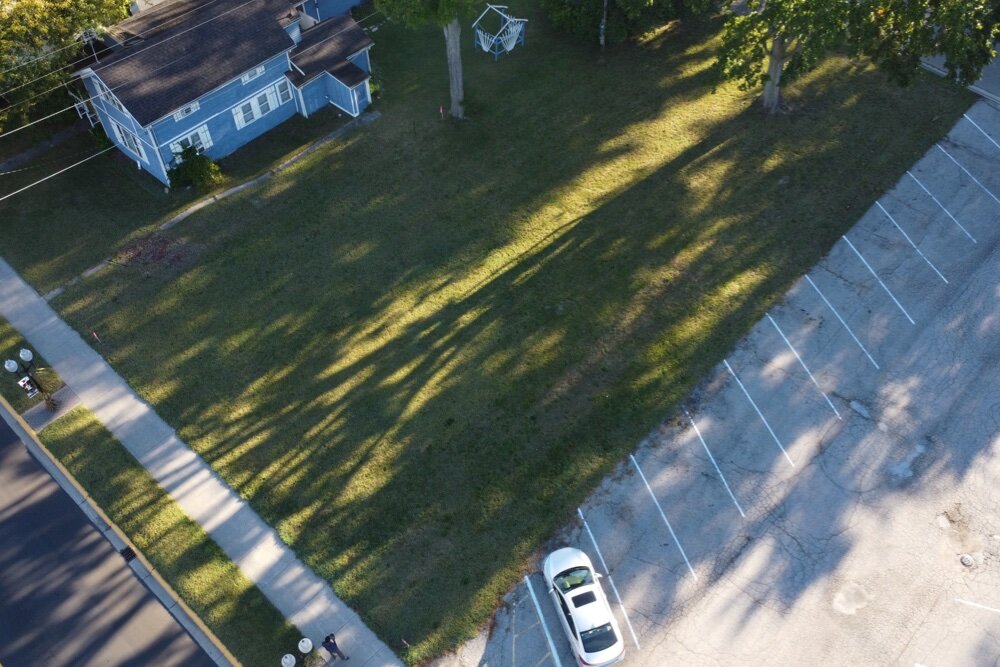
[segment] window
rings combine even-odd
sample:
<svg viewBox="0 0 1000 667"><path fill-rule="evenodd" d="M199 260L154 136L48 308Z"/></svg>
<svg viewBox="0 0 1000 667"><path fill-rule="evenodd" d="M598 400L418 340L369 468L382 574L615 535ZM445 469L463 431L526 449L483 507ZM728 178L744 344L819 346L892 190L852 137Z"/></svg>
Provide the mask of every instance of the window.
<svg viewBox="0 0 1000 667"><path fill-rule="evenodd" d="M188 132L170 143L171 152L176 156L180 154L185 148L194 147L199 153L212 146L211 136L205 124Z"/></svg>
<svg viewBox="0 0 1000 667"><path fill-rule="evenodd" d="M292 100L291 89L286 79L257 93L253 97L238 104L232 110L237 129L241 129L274 110L278 106Z"/></svg>
<svg viewBox="0 0 1000 667"><path fill-rule="evenodd" d="M591 572L587 567L575 567L560 573L553 578L553 582L562 592L568 592L580 586L593 584L593 580Z"/></svg>
<svg viewBox="0 0 1000 667"><path fill-rule="evenodd" d="M616 644L618 639L611 625L607 624L581 632L580 635L585 653L596 653L607 649Z"/></svg>
<svg viewBox="0 0 1000 667"><path fill-rule="evenodd" d="M146 159L140 140L135 134L125 128L115 121L111 119L112 128L120 144L125 146L127 149L140 158L145 161Z"/></svg>
<svg viewBox="0 0 1000 667"><path fill-rule="evenodd" d="M110 89L98 78L94 77L93 80L99 96L100 98L111 105L119 111L123 113L127 113L124 107L116 97L112 93Z"/></svg>
<svg viewBox="0 0 1000 667"><path fill-rule="evenodd" d="M238 112L236 119L239 127L242 127L251 123L255 120L255 108L253 102L249 101L240 106Z"/></svg>
<svg viewBox="0 0 1000 667"><path fill-rule="evenodd" d="M268 91L257 96L255 100L260 111L260 115L264 115L270 112L271 108L270 100Z"/></svg>
<svg viewBox="0 0 1000 667"><path fill-rule="evenodd" d="M261 65L242 75L241 79L242 83L246 84L264 74L265 69L263 65Z"/></svg>
<svg viewBox="0 0 1000 667"><path fill-rule="evenodd" d="M292 97L290 86L287 80L286 81L282 81L277 84L277 95L278 93L279 104L283 104L290 101Z"/></svg>
<svg viewBox="0 0 1000 667"><path fill-rule="evenodd" d="M575 636L576 634L576 630L572 615L561 594L552 589L551 594L557 598L567 624L570 629L571 634Z"/></svg>
<svg viewBox="0 0 1000 667"><path fill-rule="evenodd" d="M180 121L199 110L200 106L198 102L195 101L179 110L173 114L174 121Z"/></svg>

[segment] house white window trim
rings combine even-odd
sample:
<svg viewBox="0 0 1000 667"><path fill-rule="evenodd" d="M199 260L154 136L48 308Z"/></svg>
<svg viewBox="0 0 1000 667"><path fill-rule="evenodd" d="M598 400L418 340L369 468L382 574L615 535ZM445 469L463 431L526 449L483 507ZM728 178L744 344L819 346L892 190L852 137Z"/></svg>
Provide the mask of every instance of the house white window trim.
<svg viewBox="0 0 1000 667"><path fill-rule="evenodd" d="M246 84L255 79L261 76L265 73L265 65L260 65L251 70L245 73L241 77L241 83Z"/></svg>
<svg viewBox="0 0 1000 667"><path fill-rule="evenodd" d="M143 148L141 139L134 133L124 127L113 119L109 119L114 133L120 146L125 148L137 156L143 161L148 162Z"/></svg>
<svg viewBox="0 0 1000 667"><path fill-rule="evenodd" d="M104 83L101 79L96 76L92 78L99 97L104 101L112 106L122 113L128 113L124 106Z"/></svg>
<svg viewBox="0 0 1000 667"><path fill-rule="evenodd" d="M180 162L179 154L183 151L184 147L181 142L188 139L189 145L195 145L195 142L191 140L193 136L197 136L200 143L198 147L200 151L208 150L213 144L211 136L206 123L183 133L169 141L169 147L176 160Z"/></svg>
<svg viewBox="0 0 1000 667"><path fill-rule="evenodd" d="M354 113L355 117L361 114L361 109L356 91L360 90L364 90L364 102L371 103L370 90L367 80L350 89L354 108Z"/></svg>
<svg viewBox="0 0 1000 667"><path fill-rule="evenodd" d="M178 122L189 116L200 109L200 105L198 101L195 101L180 109L173 114L173 119Z"/></svg>
<svg viewBox="0 0 1000 667"><path fill-rule="evenodd" d="M290 82L286 79L275 84L275 88L279 104L282 105L293 100L293 95ZM288 95L284 99L283 95Z"/></svg>
<svg viewBox="0 0 1000 667"><path fill-rule="evenodd" d="M280 106L286 104L294 99L287 79L282 79L268 87L258 91L251 96L242 100L232 107L231 111L238 130L242 129L270 113ZM244 107L249 104L251 117L247 121ZM260 97L265 97L268 109L264 112ZM282 91L283 87L288 92L287 98L282 99Z"/></svg>

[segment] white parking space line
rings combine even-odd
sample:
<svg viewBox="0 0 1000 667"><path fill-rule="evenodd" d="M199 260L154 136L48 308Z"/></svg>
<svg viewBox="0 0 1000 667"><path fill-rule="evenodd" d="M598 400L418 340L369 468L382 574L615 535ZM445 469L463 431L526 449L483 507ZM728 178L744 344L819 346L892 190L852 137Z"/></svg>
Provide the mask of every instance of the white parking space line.
<svg viewBox="0 0 1000 667"><path fill-rule="evenodd" d="M879 369L879 366L871 355L830 302L813 281L808 274L805 278L844 327L852 338L869 360L876 369Z"/></svg>
<svg viewBox="0 0 1000 667"><path fill-rule="evenodd" d="M937 147L968 176L985 192L996 202L1000 205L1000 200L970 172L939 144L937 144Z"/></svg>
<svg viewBox="0 0 1000 667"><path fill-rule="evenodd" d="M727 491L734 503L742 518L747 518L743 510L727 482L721 470L708 447L696 423L685 408L684 412L692 426L697 436L704 448L708 456L719 476Z"/></svg>
<svg viewBox="0 0 1000 667"><path fill-rule="evenodd" d="M961 230L975 245L977 241L959 221L951 213L924 185L920 180L909 171L907 173L917 184L941 209Z"/></svg>
<svg viewBox="0 0 1000 667"><path fill-rule="evenodd" d="M949 284L947 280L928 258L923 254L909 236L883 206L880 202L876 201L875 203L897 229L904 237L915 251L942 280L945 284Z"/></svg>
<svg viewBox="0 0 1000 667"><path fill-rule="evenodd" d="M759 408L752 398L739 378L730 365L728 361L724 359L724 364L732 376L736 381L738 385L762 421L770 434L782 452L787 461L794 467L794 463Z"/></svg>
<svg viewBox="0 0 1000 667"><path fill-rule="evenodd" d="M524 576L524 580L528 588L545 635L547 640L551 655L557 667L562 667L561 663L552 638L546 623L540 606L532 585L528 576Z"/></svg>
<svg viewBox="0 0 1000 667"><path fill-rule="evenodd" d="M915 325L915 322L906 310L886 285L876 273L867 261L846 235L842 236L842 238L854 252L888 295L908 320L911 324Z"/></svg>
<svg viewBox="0 0 1000 667"><path fill-rule="evenodd" d="M630 458L633 464L639 473L660 515L667 527L675 544L676 544L693 578L697 581L697 576L672 526L666 516L660 504L648 482L634 455L630 454Z"/></svg>
<svg viewBox="0 0 1000 667"><path fill-rule="evenodd" d="M955 598L955 602L967 605L973 607L989 611L1000 614L1000 609L994 608L959 598Z"/></svg>
<svg viewBox="0 0 1000 667"><path fill-rule="evenodd" d="M601 563L603 569L614 593L626 622L628 628L637 649L641 650L640 644L623 603L622 599L610 573L610 571L602 554L593 533L580 508L578 508L578 514L588 534Z"/></svg>
<svg viewBox="0 0 1000 667"><path fill-rule="evenodd" d="M788 347L792 352L813 383L824 398L827 403L839 420L843 419L841 415L827 394L822 389L813 375L801 357L775 321L768 312L766 316Z"/></svg>
<svg viewBox="0 0 1000 667"><path fill-rule="evenodd" d="M973 120L966 114L963 114L963 117L967 120L980 132L996 147L1000 150L1000 145L984 130Z"/></svg>
<svg viewBox="0 0 1000 667"><path fill-rule="evenodd" d="M512 664L517 666L517 639L518 635L517 630L516 619L517 603L511 605L511 646Z"/></svg>

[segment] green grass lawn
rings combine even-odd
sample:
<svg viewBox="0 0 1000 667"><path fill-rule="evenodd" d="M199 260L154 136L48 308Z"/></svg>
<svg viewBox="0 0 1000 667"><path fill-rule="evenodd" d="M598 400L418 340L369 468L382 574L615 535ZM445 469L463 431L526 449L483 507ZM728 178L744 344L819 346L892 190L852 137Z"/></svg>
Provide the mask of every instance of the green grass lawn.
<svg viewBox="0 0 1000 667"><path fill-rule="evenodd" d="M0 233L3 239L0 255L15 264L24 278L43 294L73 278L114 253L117 246L151 232L172 212L191 200L190 193L164 194L161 184L136 169L135 164L116 151L112 151L0 203ZM101 150L104 146L88 133L83 132L24 166L26 170L0 178L0 196L13 192Z"/></svg>
<svg viewBox="0 0 1000 667"><path fill-rule="evenodd" d="M70 105L72 99L67 95L64 102L60 100L61 104L50 104L37 110L32 114L33 118L29 122L35 121L33 125L15 127L15 123L0 124L0 133L14 132L0 139L0 162L3 162L46 141L54 134L69 127L80 120L75 111L71 110L43 120L38 120Z"/></svg>
<svg viewBox="0 0 1000 667"><path fill-rule="evenodd" d="M28 399L16 382L21 378L20 374L13 375L7 372L0 365L0 393L11 405L16 412L23 413L31 407L44 401L43 396L39 395L32 399ZM0 364L9 359L18 360L19 349L30 347L19 334L4 318L0 316ZM38 370L34 373L44 385L45 390L53 392L62 386L62 382L56 373L49 368L45 359L36 354L33 362Z"/></svg>
<svg viewBox="0 0 1000 667"><path fill-rule="evenodd" d="M86 409L79 407L69 412L40 433L41 440L72 474L118 527L122 529L174 589L245 667L278 665L282 655L295 647L300 635L228 558L216 544L174 503L141 466Z"/></svg>
<svg viewBox="0 0 1000 667"><path fill-rule="evenodd" d="M530 558L610 469L645 436L751 326L970 105L972 96L926 75L902 90L865 65L834 57L786 92L796 112L768 119L731 85L712 93L713 25L673 30L601 55L549 30L541 15L517 8L530 19L526 47L496 63L464 40L469 121L441 121L437 109L448 100L441 30L409 31L389 23L376 33L372 57L383 73L382 120L320 151L263 186L212 206L170 231L158 261L114 268L69 290L53 303L81 332L100 331L100 351L341 596L396 650L405 638L411 663L439 654L474 633L526 568ZM129 185L133 226L105 238L109 251L157 220L160 198ZM53 239L42 249L3 251L30 279L45 281L47 262L73 246ZM49 191L61 210L67 196Z"/></svg>
<svg viewBox="0 0 1000 667"><path fill-rule="evenodd" d="M118 151L111 151L0 203L0 232L4 240L0 255L16 263L23 276L42 294L73 279L106 258L143 265L150 253L136 252L158 226L201 196L192 189L166 193L161 185ZM271 133L221 161L226 177L216 190L224 189L268 169L348 121L331 109L306 119L297 117L284 124L281 132ZM92 155L108 145L85 132L57 146L10 175L0 175L0 198ZM0 138L0 148L19 134Z"/></svg>

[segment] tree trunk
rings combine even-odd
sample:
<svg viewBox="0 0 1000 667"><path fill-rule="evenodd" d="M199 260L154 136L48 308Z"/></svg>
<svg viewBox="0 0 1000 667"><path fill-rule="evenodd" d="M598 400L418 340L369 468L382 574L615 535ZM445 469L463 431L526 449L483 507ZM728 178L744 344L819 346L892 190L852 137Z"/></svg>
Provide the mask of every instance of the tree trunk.
<svg viewBox="0 0 1000 667"><path fill-rule="evenodd" d="M769 113L776 113L783 109L783 103L780 84L787 53L787 41L785 37L779 34L773 38L768 61L768 77L765 83L763 97L763 107Z"/></svg>
<svg viewBox="0 0 1000 667"><path fill-rule="evenodd" d="M462 104L464 99L464 90L460 44L461 29L459 19L456 17L444 27L449 75L449 84L451 104L449 112L452 117L460 119L464 118L464 112Z"/></svg>
<svg viewBox="0 0 1000 667"><path fill-rule="evenodd" d="M603 8L599 31L599 43L602 50L605 48L605 44L606 28L608 8L608 0L604 0L603 4Z"/></svg>

